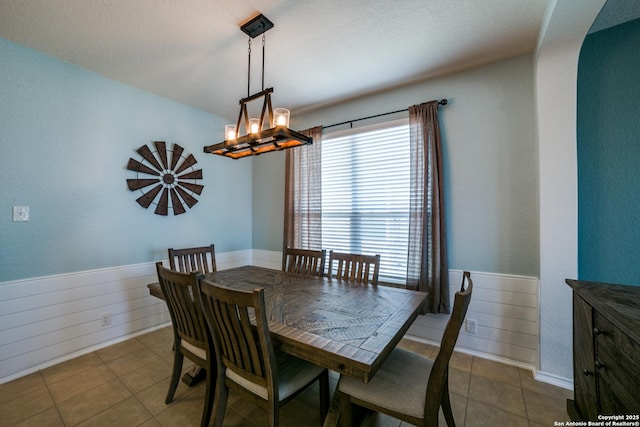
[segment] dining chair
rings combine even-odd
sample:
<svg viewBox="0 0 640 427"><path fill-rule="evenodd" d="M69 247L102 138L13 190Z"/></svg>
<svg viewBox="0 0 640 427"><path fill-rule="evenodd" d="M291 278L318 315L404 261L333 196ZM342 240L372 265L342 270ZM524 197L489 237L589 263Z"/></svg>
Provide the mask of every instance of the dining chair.
<svg viewBox="0 0 640 427"><path fill-rule="evenodd" d="M320 276L324 276L326 250L309 250L286 247L283 253L282 266L282 271L290 272L308 275Z"/></svg>
<svg viewBox="0 0 640 427"><path fill-rule="evenodd" d="M364 255L360 254L336 252L331 250L329 256L328 278L336 277L341 280L357 283L377 285L380 265L380 255ZM335 264L335 272L334 269L334 262Z"/></svg>
<svg viewBox="0 0 640 427"><path fill-rule="evenodd" d="M212 331L217 364L217 375L215 397L213 411L215 427L222 426L226 408L229 389L253 400L255 404L267 409L269 426L278 427L280 406L284 404L319 380L321 424L328 412L329 394L328 370L273 348L268 328L263 288L247 291L223 287L213 282L202 279L197 282L199 289L198 295L209 326Z"/></svg>
<svg viewBox="0 0 640 427"><path fill-rule="evenodd" d="M434 360L397 347L395 347L368 384L342 375L336 388L340 394L340 412L341 426L352 426L352 404L356 404L418 426L436 427L438 423L438 413L441 406L448 426L453 427L455 424L451 408L448 385L448 374L449 362L471 299L473 284L469 272L464 271L460 291L456 292L453 310L444 332L438 354ZM468 284L465 290L465 280Z"/></svg>
<svg viewBox="0 0 640 427"><path fill-rule="evenodd" d="M172 374L169 389L165 400L166 404L172 403L181 374L184 356L206 371L206 384L205 399L201 422L202 427L208 426L210 420L214 396L214 382L216 367L213 342L199 301L196 297L198 279L205 277L196 272L183 273L164 267L161 262L157 262L156 266L158 278L171 318L174 335L174 358Z"/></svg>
<svg viewBox="0 0 640 427"><path fill-rule="evenodd" d="M197 271L203 274L217 271L215 255L215 245L211 244L212 245L201 247L185 248L179 249L169 248L168 252L170 268L182 272L189 273L187 272Z"/></svg>

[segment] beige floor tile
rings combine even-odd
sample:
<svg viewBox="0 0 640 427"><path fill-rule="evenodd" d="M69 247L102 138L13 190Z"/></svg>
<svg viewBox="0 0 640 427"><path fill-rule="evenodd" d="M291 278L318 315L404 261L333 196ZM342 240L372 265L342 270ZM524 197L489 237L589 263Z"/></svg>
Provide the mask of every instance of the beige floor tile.
<svg viewBox="0 0 640 427"><path fill-rule="evenodd" d="M78 374L70 376L49 385L49 390L54 400L58 404L73 397L86 392L96 387L116 378L112 371L105 365L101 365L94 368L80 371Z"/></svg>
<svg viewBox="0 0 640 427"><path fill-rule="evenodd" d="M493 361L477 357L474 357L471 371L473 375L478 375L514 385L520 387L520 376L518 368Z"/></svg>
<svg viewBox="0 0 640 427"><path fill-rule="evenodd" d="M155 418L152 418L147 421L139 425L139 427L163 427L161 423Z"/></svg>
<svg viewBox="0 0 640 427"><path fill-rule="evenodd" d="M31 393L22 395L16 399L9 400L0 405L0 425L7 426L13 425L28 419L46 410L54 407L54 402L46 388L39 388Z"/></svg>
<svg viewBox="0 0 640 427"><path fill-rule="evenodd" d="M523 390L527 412L529 420L543 424L553 425L555 421L565 421L569 419L569 417L566 411L566 400L547 395L542 394L529 390L525 389Z"/></svg>
<svg viewBox="0 0 640 427"><path fill-rule="evenodd" d="M157 383L152 386L137 393L136 395L143 405L154 415L156 415L164 410L173 403L165 404L166 395L169 387L169 379ZM174 395L174 402L181 399L186 395L193 392L193 390L189 389L185 384L180 381Z"/></svg>
<svg viewBox="0 0 640 427"><path fill-rule="evenodd" d="M18 399L26 395L42 390L46 390L46 385L40 372L36 372L7 383L0 385L0 405L10 401Z"/></svg>
<svg viewBox="0 0 640 427"><path fill-rule="evenodd" d="M64 379L70 376L76 375L85 370L93 369L103 364L101 360L94 351L93 352L61 363L42 370L41 373L46 383L49 385Z"/></svg>
<svg viewBox="0 0 640 427"><path fill-rule="evenodd" d="M161 359L167 363L173 364L174 356L173 347L172 343L159 342L154 344L147 346L148 349L158 355Z"/></svg>
<svg viewBox="0 0 640 427"><path fill-rule="evenodd" d="M196 426L200 424L202 416L204 401L204 396L197 393L187 393L169 404L160 412L156 416L163 426L168 427L175 427Z"/></svg>
<svg viewBox="0 0 640 427"><path fill-rule="evenodd" d="M124 426L137 426L153 418L150 412L146 410L144 406L137 400L134 395L116 404L77 425L80 427L101 427Z"/></svg>
<svg viewBox="0 0 640 427"><path fill-rule="evenodd" d="M410 339L404 337L397 346L424 356L428 358L434 358L438 351L438 347Z"/></svg>
<svg viewBox="0 0 640 427"><path fill-rule="evenodd" d="M131 394L126 388L117 378L104 384L98 386L82 394L71 398L58 405L59 411L64 421L66 426L74 426L131 396Z"/></svg>
<svg viewBox="0 0 640 427"><path fill-rule="evenodd" d="M161 360L157 360L144 367L130 371L119 378L132 393L136 393L162 381L169 381L172 373L172 366L169 364Z"/></svg>
<svg viewBox="0 0 640 427"><path fill-rule="evenodd" d="M159 356L142 345L142 349L134 352L131 352L121 357L105 362L108 367L119 377L129 373L134 370L143 368L161 360Z"/></svg>
<svg viewBox="0 0 640 427"><path fill-rule="evenodd" d="M130 339L97 351L95 352L101 360L105 363L115 359L121 358L131 353L139 351L146 348L139 340L135 339Z"/></svg>
<svg viewBox="0 0 640 427"><path fill-rule="evenodd" d="M529 425L528 420L525 418L484 403L472 399L468 399L466 416L465 427L494 427L498 426L521 427L528 427Z"/></svg>
<svg viewBox="0 0 640 427"><path fill-rule="evenodd" d="M150 347L159 344L168 344L170 348L173 343L173 328L170 326L168 326L140 336L136 338L140 343L148 347Z"/></svg>
<svg viewBox="0 0 640 427"><path fill-rule="evenodd" d="M451 356L450 361L450 367L464 371L471 372L473 357L470 355L454 351ZM434 354L434 358L437 356Z"/></svg>
<svg viewBox="0 0 640 427"><path fill-rule="evenodd" d="M30 418L15 425L15 427L64 427L64 424L56 408L53 407L37 414ZM0 421L0 426L2 423Z"/></svg>
<svg viewBox="0 0 640 427"><path fill-rule="evenodd" d="M471 374L467 371L464 371L450 367L449 370L449 389L451 393L455 393L466 397L468 394Z"/></svg>
<svg viewBox="0 0 640 427"><path fill-rule="evenodd" d="M526 410L521 388L520 387L505 383L478 375L472 375L470 383L469 398L506 411L521 417L526 417Z"/></svg>

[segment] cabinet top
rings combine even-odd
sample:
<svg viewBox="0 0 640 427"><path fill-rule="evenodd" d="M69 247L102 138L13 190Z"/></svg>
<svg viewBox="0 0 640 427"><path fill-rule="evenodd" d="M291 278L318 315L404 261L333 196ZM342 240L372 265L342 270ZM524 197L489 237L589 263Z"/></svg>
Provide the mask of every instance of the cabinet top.
<svg viewBox="0 0 640 427"><path fill-rule="evenodd" d="M583 281L567 279L566 283L589 304L595 309L628 335L636 342L640 342L640 287L633 286Z"/></svg>

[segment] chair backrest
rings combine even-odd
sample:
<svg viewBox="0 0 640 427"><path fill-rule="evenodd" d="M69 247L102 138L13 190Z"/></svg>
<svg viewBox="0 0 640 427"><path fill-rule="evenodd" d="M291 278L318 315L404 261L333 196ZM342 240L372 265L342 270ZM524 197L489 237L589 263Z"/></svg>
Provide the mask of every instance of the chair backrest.
<svg viewBox="0 0 640 427"><path fill-rule="evenodd" d="M263 398L271 401L278 398L278 389L277 372L275 355L268 329L265 309L264 292L262 288L249 291L227 288L210 281L201 279L198 284L199 296L209 327L214 331L213 337L219 372L225 367L226 377ZM255 317L255 326L249 321Z"/></svg>
<svg viewBox="0 0 640 427"><path fill-rule="evenodd" d="M215 255L215 247L213 244L208 246L200 247L178 249L170 248L168 250L169 261L171 269L185 273L197 271L203 274L217 271Z"/></svg>
<svg viewBox="0 0 640 427"><path fill-rule="evenodd" d="M380 265L380 255L367 255L335 252L331 249L329 259L328 278L336 277L341 280L357 283L377 285Z"/></svg>
<svg viewBox="0 0 640 427"><path fill-rule="evenodd" d="M286 247L283 254L282 267L283 271L308 275L323 276L325 267L326 250L309 250Z"/></svg>
<svg viewBox="0 0 640 427"><path fill-rule="evenodd" d="M213 344L201 306L195 296L197 292L197 279L204 277L196 272L190 273L181 273L165 267L158 261L156 265L158 278L170 315L175 335L180 338L181 342L176 344L189 353L199 359L201 363L205 362Z"/></svg>
<svg viewBox="0 0 640 427"><path fill-rule="evenodd" d="M449 362L452 354L472 296L473 284L469 271L464 270L460 290L456 292L452 312L444 331L438 354L434 362L429 378L425 400L425 420L429 414L435 414L436 418L439 408L448 390L448 376ZM465 290L465 280L467 285Z"/></svg>

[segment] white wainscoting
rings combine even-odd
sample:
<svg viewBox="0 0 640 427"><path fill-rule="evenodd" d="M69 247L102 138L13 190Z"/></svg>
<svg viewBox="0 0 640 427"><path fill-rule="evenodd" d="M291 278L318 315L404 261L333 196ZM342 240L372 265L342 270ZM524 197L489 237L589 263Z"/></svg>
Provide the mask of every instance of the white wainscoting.
<svg viewBox="0 0 640 427"><path fill-rule="evenodd" d="M141 264L0 283L0 384L44 368L169 324L170 320L165 303L149 295L146 284L157 281L154 262ZM539 335L538 308L538 278L473 272L474 292L466 319L477 319L477 335L471 335L462 330L457 345L458 350L536 371L537 365ZM246 250L216 254L218 268L222 270L248 264L276 269L281 269L281 252L260 250ZM427 315L419 316L407 334L409 338L438 345L449 315ZM450 271L452 304L454 291L460 286L462 271ZM108 311L112 317L110 325L101 327L101 316ZM570 388L570 382L546 380Z"/></svg>
<svg viewBox="0 0 640 427"><path fill-rule="evenodd" d="M477 331L475 335L465 331L465 321L458 339L457 350L536 371L538 364L539 324L538 305L538 279L533 277L513 276L488 273L472 272L471 277L474 285L472 299L465 319L473 319L477 321ZM438 345L450 315L438 314L427 314L419 316L407 333L407 337ZM462 278L462 271L451 270L449 275L450 285L451 306L453 306L453 294L459 289Z"/></svg>
<svg viewBox="0 0 640 427"><path fill-rule="evenodd" d="M262 250L258 250L254 249L252 252L252 265L261 267L274 269L279 270L282 268L282 252L278 252Z"/></svg>
<svg viewBox="0 0 640 427"><path fill-rule="evenodd" d="M0 283L0 383L4 383L38 370L169 324L170 318L164 302L150 296L146 284L157 281L155 262L66 274ZM224 269L253 263L251 250L215 254L218 268ZM109 325L101 326L102 313L110 313L111 320Z"/></svg>

